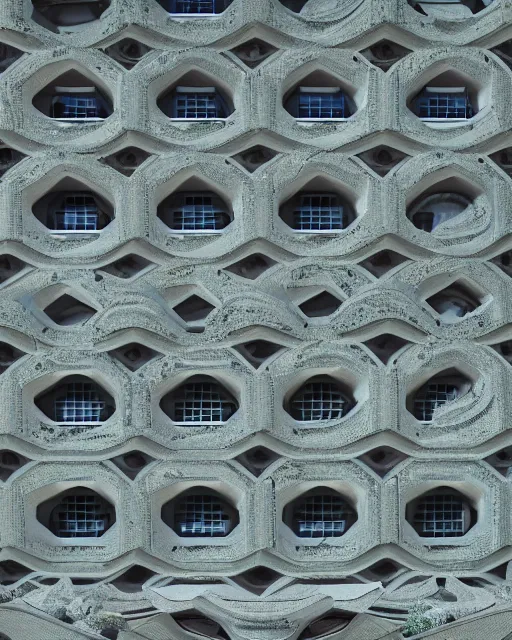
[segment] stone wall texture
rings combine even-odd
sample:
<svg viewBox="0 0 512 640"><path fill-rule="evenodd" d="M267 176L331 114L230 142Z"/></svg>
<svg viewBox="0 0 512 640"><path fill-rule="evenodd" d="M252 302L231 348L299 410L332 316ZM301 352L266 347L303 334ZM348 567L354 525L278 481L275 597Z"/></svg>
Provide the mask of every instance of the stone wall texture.
<svg viewBox="0 0 512 640"><path fill-rule="evenodd" d="M0 640L108 638L123 640L184 640L206 636L234 640L400 640L405 637L504 640L512 630L512 126L512 0L442 4L402 0L234 0L216 16L176 16L162 0L109 0L99 18L73 28L56 27L44 18L48 0L0 0L0 603ZM111 505L111 526L101 537L60 538L49 529L51 503L79 486ZM341 495L358 517L343 536L302 538L294 531L290 513L300 496L310 491ZM231 223L219 233L181 234L168 228L162 202L179 191L215 193L226 205ZM228 536L182 537L171 526L179 496L198 488L222 497L236 516ZM68 190L93 192L109 213L110 222L100 233L67 235L50 229L44 209L52 194ZM330 233L296 233L286 221L286 203L307 191L337 193L354 214L348 228ZM106 394L113 411L95 425L70 427L45 412L71 376L84 376ZM182 86L214 86L234 108L226 118L196 121L172 119L158 107L167 91ZM340 86L352 101L353 115L345 119L302 122L285 110L284 101L300 86ZM186 426L176 417L174 400L190 380L217 384L237 409L230 418ZM112 106L111 116L94 122L62 122L48 116L48 104L58 85L94 85ZM465 87L474 108L474 117L452 122L428 122L417 117L412 103L424 86ZM422 498L443 493L463 503L464 536L424 537L413 525ZM312 379L339 386L351 407L345 414L314 421L298 421L291 410L297 393ZM413 215L419 201L439 193L463 198L459 213L427 231ZM437 383L456 396L419 419L419 403Z"/></svg>

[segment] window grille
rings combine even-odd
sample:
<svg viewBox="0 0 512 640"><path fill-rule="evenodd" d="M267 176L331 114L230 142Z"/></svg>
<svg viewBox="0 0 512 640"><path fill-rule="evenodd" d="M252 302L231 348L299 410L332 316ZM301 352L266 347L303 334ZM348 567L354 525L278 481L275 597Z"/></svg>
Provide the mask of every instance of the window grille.
<svg viewBox="0 0 512 640"><path fill-rule="evenodd" d="M293 513L294 529L297 535L304 538L335 537L342 536L348 529L354 518L354 511L340 496L328 494L324 495L317 495L300 498L295 504Z"/></svg>
<svg viewBox="0 0 512 640"><path fill-rule="evenodd" d="M225 394L219 385L208 382L192 382L184 385L178 391L178 396L174 403L174 415L173 420L178 423L187 424L191 423L198 424L213 424L224 423L236 412L237 408L235 404L227 398Z"/></svg>
<svg viewBox="0 0 512 640"><path fill-rule="evenodd" d="M106 118L109 115L105 101L99 94L95 87L55 87L54 89L56 94L52 99L49 117L62 120L89 119L97 120Z"/></svg>
<svg viewBox="0 0 512 640"><path fill-rule="evenodd" d="M417 99L416 104L416 114L423 119L468 119L473 117L473 108L467 91L463 88L442 88L426 87Z"/></svg>
<svg viewBox="0 0 512 640"><path fill-rule="evenodd" d="M456 400L459 394L459 389L455 384L433 382L427 384L424 389L417 394L414 400L414 415L418 420L426 422L432 421L435 409L449 402Z"/></svg>
<svg viewBox="0 0 512 640"><path fill-rule="evenodd" d="M221 96L214 87L177 87L172 99L172 117L180 119L206 119L223 118L227 116L227 108Z"/></svg>
<svg viewBox="0 0 512 640"><path fill-rule="evenodd" d="M348 399L335 384L328 382L317 381L319 382L310 382L303 386L293 397L290 403L290 413L294 419L305 422L314 421L338 419L345 415L350 409L350 403Z"/></svg>
<svg viewBox="0 0 512 640"><path fill-rule="evenodd" d="M422 499L416 509L414 517L414 526L421 537L456 537L463 536L466 532L469 526L468 517L469 516L468 509L462 500L457 496L450 494L433 494Z"/></svg>
<svg viewBox="0 0 512 640"><path fill-rule="evenodd" d="M227 226L230 221L229 216L222 205L220 199L212 195L190 193L192 194L182 194L178 199L178 207L173 211L171 228L176 231L185 232L205 232L221 230Z"/></svg>
<svg viewBox="0 0 512 640"><path fill-rule="evenodd" d="M221 0L175 0L171 2L171 12L183 14L213 14L218 13L224 10L223 3Z"/></svg>
<svg viewBox="0 0 512 640"><path fill-rule="evenodd" d="M310 232L341 230L348 226L349 222L348 216L337 195L326 193L317 193L313 194L304 194L300 196L299 204L293 213L293 228L296 230Z"/></svg>
<svg viewBox="0 0 512 640"><path fill-rule="evenodd" d="M95 384L86 382L72 382L65 385L65 396L57 396L54 403L55 419L56 422L74 425L98 423L103 421L106 407L105 401L101 399L97 386Z"/></svg>
<svg viewBox="0 0 512 640"><path fill-rule="evenodd" d="M110 518L109 510L106 504L102 499L95 495L67 495L56 508L52 516L52 531L56 536L64 538L89 537L98 537L102 535L108 527Z"/></svg>
<svg viewBox="0 0 512 640"><path fill-rule="evenodd" d="M324 91L307 90L301 87L298 96L298 110L297 117L303 119L338 119L347 118L352 115L346 95L340 90L330 91Z"/></svg>
<svg viewBox="0 0 512 640"><path fill-rule="evenodd" d="M185 537L222 537L227 535L230 531L232 527L232 520L224 505L222 500L212 495L190 495L185 498L177 502L175 509L175 529L178 534Z"/></svg>
<svg viewBox="0 0 512 640"><path fill-rule="evenodd" d="M60 208L52 212L52 229L62 231L70 232L77 231L81 232L86 231L97 231L98 227L99 213L95 198L92 195L77 193L64 197Z"/></svg>

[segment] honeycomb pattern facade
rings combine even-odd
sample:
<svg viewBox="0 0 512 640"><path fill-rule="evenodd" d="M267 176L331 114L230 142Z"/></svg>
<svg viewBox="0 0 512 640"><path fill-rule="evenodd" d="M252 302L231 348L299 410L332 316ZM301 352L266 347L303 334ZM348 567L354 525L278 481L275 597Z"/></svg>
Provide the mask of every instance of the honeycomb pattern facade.
<svg viewBox="0 0 512 640"><path fill-rule="evenodd" d="M47 24L31 0L3 0L0 7L0 632L14 640L39 630L41 640L95 638L103 630L120 640L208 637L301 640L333 634L335 639L399 640L434 627L434 614L411 627L418 603L449 624L452 638L503 640L512 627L512 1L474 3L474 12L462 18L406 0L234 0L219 15L194 17L171 15L158 0L113 0L102 3L102 15L72 28ZM334 193L350 212L343 227L328 233L299 233L288 223L287 205L298 193ZM300 86L339 86L350 97L354 115L329 121L304 122L285 109L286 100ZM66 234L51 224L42 207L62 192L92 193L106 217L95 233ZM77 542L77 536L57 537L54 510L59 495L73 495L74 488L109 512L109 526ZM92 84L112 110L100 121L70 122L50 118L41 105L63 85ZM214 87L234 111L225 117L194 121L168 117L160 100L179 86ZM425 86L464 87L475 111L473 117L450 124L422 121L414 112L413 100ZM208 234L172 229L165 204L174 193L212 193L215 207L224 207L222 228L208 227ZM415 528L414 507L441 488L457 507L458 534L429 538ZM292 520L290 506L322 489L322 506L341 503L351 526L334 517L324 526L316 509L302 538ZM78 599L100 596L114 623L69 614ZM175 524L185 499L189 513L208 513L209 527L203 538L189 522ZM439 217L418 223L422 199L442 193ZM67 402L60 389L75 384L75 406L58 411L58 403ZM443 217L445 198L458 195L456 217ZM330 411L315 404L320 387Z"/></svg>

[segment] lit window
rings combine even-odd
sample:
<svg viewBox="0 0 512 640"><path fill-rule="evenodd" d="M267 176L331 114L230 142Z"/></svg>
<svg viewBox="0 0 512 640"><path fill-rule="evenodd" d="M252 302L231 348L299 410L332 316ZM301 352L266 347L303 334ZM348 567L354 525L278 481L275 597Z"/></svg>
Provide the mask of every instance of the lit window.
<svg viewBox="0 0 512 640"><path fill-rule="evenodd" d="M299 87L286 102L286 108L293 116L299 119L314 120L346 119L353 114L353 109L352 102L344 92L338 87Z"/></svg>
<svg viewBox="0 0 512 640"><path fill-rule="evenodd" d="M191 495L176 504L175 524L177 533L182 536L189 537L195 536L222 537L228 534L230 526L230 517L225 511L222 501L211 495Z"/></svg>
<svg viewBox="0 0 512 640"><path fill-rule="evenodd" d="M343 392L338 384L333 381L317 379L312 379L297 391L292 397L289 403L288 411L295 420L306 422L338 419L347 414L353 405L351 399Z"/></svg>
<svg viewBox="0 0 512 640"><path fill-rule="evenodd" d="M457 385L443 382L430 382L421 389L417 394L414 400L414 415L418 420L426 422L432 421L435 409L445 404L456 400L460 393Z"/></svg>
<svg viewBox="0 0 512 640"><path fill-rule="evenodd" d="M50 117L58 120L62 120L66 121L71 120L101 120L109 116L109 112L106 103L95 87L55 87L55 94L51 104Z"/></svg>
<svg viewBox="0 0 512 640"><path fill-rule="evenodd" d="M171 213L172 219L170 225L172 230L184 233L197 232L205 233L224 229L231 221L224 202L214 194L206 192L207 193L183 193L177 194L172 203L173 207Z"/></svg>
<svg viewBox="0 0 512 640"><path fill-rule="evenodd" d="M85 424L93 424L101 422L106 418L104 416L106 405L105 401L101 398L98 387L94 383L80 382L73 382L66 385L64 395L57 395L54 406L55 412L55 421L60 423L76 425Z"/></svg>
<svg viewBox="0 0 512 640"><path fill-rule="evenodd" d="M299 205L294 212L294 220L293 229L300 231L325 231L342 230L350 223L350 219L341 202L336 194L324 193L311 193L300 195Z"/></svg>
<svg viewBox="0 0 512 640"><path fill-rule="evenodd" d="M471 514L469 506L465 503L460 494L435 492L429 495L423 496L416 505L414 513L413 525L418 534L422 537L461 537L467 532L471 525Z"/></svg>
<svg viewBox="0 0 512 640"><path fill-rule="evenodd" d="M180 14L216 14L222 12L226 8L226 4L225 0L170 0L170 12Z"/></svg>
<svg viewBox="0 0 512 640"><path fill-rule="evenodd" d="M95 199L91 194L86 192L82 193L71 193L62 198L61 207L51 212L52 216L50 223L52 229L62 231L97 231L99 214L98 208Z"/></svg>
<svg viewBox="0 0 512 640"><path fill-rule="evenodd" d="M109 503L98 495L91 491L82 491L78 493L70 493L62 498L51 512L49 520L50 529L54 535L63 538L92 537L101 537L113 523L113 509Z"/></svg>
<svg viewBox="0 0 512 640"><path fill-rule="evenodd" d="M175 92L173 96L172 117L179 119L215 119L228 117L228 111L223 99L214 87L183 87L181 86L176 88Z"/></svg>
<svg viewBox="0 0 512 640"><path fill-rule="evenodd" d="M447 119L464 120L474 117L473 108L467 90L463 87L452 88L444 87L426 87L415 100L415 111L417 116L424 120L432 120Z"/></svg>
<svg viewBox="0 0 512 640"><path fill-rule="evenodd" d="M176 424L195 426L218 424L223 424L238 411L238 405L233 396L212 378L198 376L191 379L162 398L161 405L163 410Z"/></svg>
<svg viewBox="0 0 512 640"><path fill-rule="evenodd" d="M339 537L345 534L357 519L357 514L341 495L332 490L325 488L320 488L307 493L297 499L285 508L284 517L285 521L292 529L297 536L304 538Z"/></svg>

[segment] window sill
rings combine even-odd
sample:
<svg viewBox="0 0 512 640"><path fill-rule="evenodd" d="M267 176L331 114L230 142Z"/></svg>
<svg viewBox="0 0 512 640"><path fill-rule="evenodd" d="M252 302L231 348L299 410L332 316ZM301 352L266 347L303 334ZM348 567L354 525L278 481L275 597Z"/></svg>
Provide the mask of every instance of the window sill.
<svg viewBox="0 0 512 640"><path fill-rule="evenodd" d="M173 423L177 426L186 427L195 427L216 426L224 425L227 423L225 422L175 422Z"/></svg>
<svg viewBox="0 0 512 640"><path fill-rule="evenodd" d="M186 123L203 122L226 122L228 118L215 117L217 118L176 118L173 117L169 118L172 122L178 122L178 123L182 122Z"/></svg>
<svg viewBox="0 0 512 640"><path fill-rule="evenodd" d="M102 426L105 422L82 422L78 423L62 422L55 422L54 425L65 428L84 428Z"/></svg>
<svg viewBox="0 0 512 640"><path fill-rule="evenodd" d="M189 237L193 236L194 237L199 237L207 235L210 236L218 236L223 235L223 231L209 230L203 231L171 231L169 235L178 238L176 239L181 239L185 237L185 236Z"/></svg>

